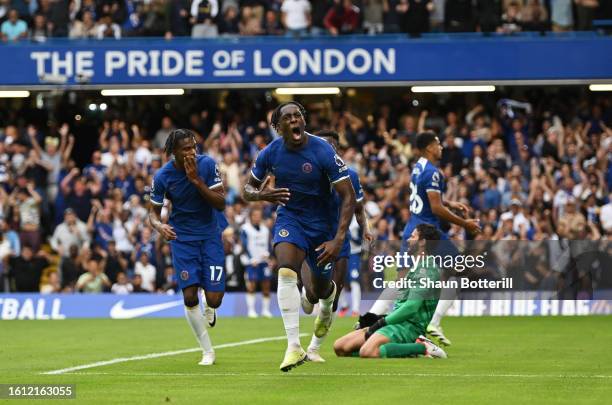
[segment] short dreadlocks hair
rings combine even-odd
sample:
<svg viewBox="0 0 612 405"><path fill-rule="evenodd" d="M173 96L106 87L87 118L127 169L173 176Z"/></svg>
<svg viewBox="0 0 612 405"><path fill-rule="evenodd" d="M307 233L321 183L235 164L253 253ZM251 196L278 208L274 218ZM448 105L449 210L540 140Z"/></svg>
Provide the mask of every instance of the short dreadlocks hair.
<svg viewBox="0 0 612 405"><path fill-rule="evenodd" d="M278 126L281 115L281 111L285 106L290 105L295 105L306 120L306 110L299 102L293 101L283 103L279 104L274 110L271 117L271 124L274 129L278 131Z"/></svg>
<svg viewBox="0 0 612 405"><path fill-rule="evenodd" d="M188 138L193 138L195 142L195 134L191 131L187 129L176 129L171 132L166 140L164 150L167 156L172 155L175 147L178 142L183 139Z"/></svg>

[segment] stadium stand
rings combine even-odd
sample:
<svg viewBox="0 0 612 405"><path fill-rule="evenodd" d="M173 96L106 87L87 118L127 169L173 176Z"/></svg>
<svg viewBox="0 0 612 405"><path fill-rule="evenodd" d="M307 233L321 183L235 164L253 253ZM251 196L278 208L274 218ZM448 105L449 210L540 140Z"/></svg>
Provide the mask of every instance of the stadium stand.
<svg viewBox="0 0 612 405"><path fill-rule="evenodd" d="M149 0L145 1L125 0L41 0L37 1L5 1L0 6L0 29L3 42L30 40L41 43L52 37L93 38L97 39L151 36L171 38L190 36L197 38L224 36L283 35L292 36L397 33L404 33L414 36L430 32L475 32L512 34L523 31L554 31L589 30L599 27L606 27L605 20L612 19L612 5L609 1L587 0L431 0L333 0L250 0L246 1L226 0Z"/></svg>
<svg viewBox="0 0 612 405"><path fill-rule="evenodd" d="M204 105L191 97L181 97L182 109L177 107L175 119L153 112L168 107L162 100L127 114L120 104L87 119L100 124L95 137L78 127L80 144L69 126L57 121L69 108L66 101L43 113L26 105L2 112L0 134L0 199L3 231L0 246L5 291L74 291L82 273L96 272L100 284L85 291L108 290L121 273L134 283L134 291L174 292L169 250L147 223L147 199L153 173L167 160L161 148L172 127L189 127L197 133L201 149L219 162L227 193L229 229L225 235L226 251L233 265L228 268L228 289L244 289L240 256L239 228L249 213L239 196L250 164L259 150L277 136L266 121L276 101L260 102L230 94L219 96ZM459 94L443 102L438 98L411 100L408 92L387 99L376 97L378 107L371 107L346 98L335 103L303 100L309 111L309 129L336 129L341 135L344 160L360 174L365 191L367 212L372 219L378 240L397 240L409 216L407 173L415 159L413 143L417 133L425 129L437 130L445 147L441 164L448 180L448 197L469 204L479 213L484 231L480 238L489 240L608 239L612 238L612 99L572 90L515 94L520 102L501 94L473 97ZM143 265L156 268L155 287L141 275ZM462 230L451 228L451 233L456 240L466 237ZM266 220L272 222L273 207L265 207ZM264 98L264 92L253 91L251 97ZM102 272L111 282L105 286Z"/></svg>

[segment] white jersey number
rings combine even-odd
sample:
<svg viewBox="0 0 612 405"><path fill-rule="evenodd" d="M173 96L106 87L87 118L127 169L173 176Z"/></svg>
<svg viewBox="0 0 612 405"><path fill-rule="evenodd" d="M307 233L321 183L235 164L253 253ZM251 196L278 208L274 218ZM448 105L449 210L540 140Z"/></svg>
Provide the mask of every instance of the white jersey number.
<svg viewBox="0 0 612 405"><path fill-rule="evenodd" d="M418 214L420 214L423 208L423 202L417 192L417 186L413 183L411 181L410 185L410 189L411 191L409 200L410 202L410 209L411 213Z"/></svg>

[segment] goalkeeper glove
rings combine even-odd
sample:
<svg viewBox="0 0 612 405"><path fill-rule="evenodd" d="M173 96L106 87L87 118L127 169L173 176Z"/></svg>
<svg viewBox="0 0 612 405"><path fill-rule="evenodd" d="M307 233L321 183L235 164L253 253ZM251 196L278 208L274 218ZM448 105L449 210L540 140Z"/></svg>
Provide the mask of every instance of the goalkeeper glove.
<svg viewBox="0 0 612 405"><path fill-rule="evenodd" d="M355 327L356 330L366 328L372 325L382 317L384 317L384 315L379 315L369 312L359 316L359 320Z"/></svg>
<svg viewBox="0 0 612 405"><path fill-rule="evenodd" d="M373 324L368 328L365 334L365 340L369 339L377 330L387 325L385 318L383 317L382 317L379 319Z"/></svg>

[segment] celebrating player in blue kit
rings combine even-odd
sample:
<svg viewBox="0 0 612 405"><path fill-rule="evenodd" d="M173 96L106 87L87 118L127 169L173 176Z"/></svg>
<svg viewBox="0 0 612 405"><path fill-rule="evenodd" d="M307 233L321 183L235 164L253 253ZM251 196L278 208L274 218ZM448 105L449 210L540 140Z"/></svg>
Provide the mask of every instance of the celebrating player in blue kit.
<svg viewBox="0 0 612 405"><path fill-rule="evenodd" d="M441 158L443 148L436 134L432 132L425 132L418 135L416 142L421 155L414 167L411 175L410 192L410 206L411 218L404 228L402 239L407 241L418 224L424 223L431 224L441 231L441 220L449 222L463 227L470 233L475 234L480 232L480 227L477 219L465 219L454 214L450 209L456 209L467 214L470 210L464 203L449 201L443 201L442 194L447 190L443 175L435 165ZM448 235L442 232L442 240L448 239Z"/></svg>
<svg viewBox="0 0 612 405"><path fill-rule="evenodd" d="M151 205L149 218L153 226L165 239L170 241L173 264L184 299L186 317L203 351L203 356L200 365L212 365L215 361L215 356L207 329L206 322L212 328L216 321L215 309L221 304L225 289L224 251L220 231L223 225L218 222L224 220L221 212L225 207L224 190L215 161L207 156L196 154L196 141L193 133L185 129L178 129L171 132L165 144L165 153L175 157L158 170L154 177L151 193ZM164 198L169 199L173 206L168 224L161 222L161 214ZM199 288L204 289L206 301L206 319L200 308L198 293Z"/></svg>
<svg viewBox="0 0 612 405"><path fill-rule="evenodd" d="M280 369L286 372L307 360L306 352L302 349L299 338L299 318L300 294L297 288L298 274L305 259L311 270L312 292L319 301L321 310L315 321L315 336L325 336L332 322L332 308L336 293L336 285L332 280L333 266L340 253L355 208L355 195L345 164L328 142L305 131L305 110L298 102L288 102L278 106L272 114L271 124L282 137L275 140L260 152L252 169L250 178L244 190L244 198L248 201L266 201L280 205L277 211L277 217L273 232L274 253L277 261L278 279L277 297L288 340L288 346ZM332 186L338 193L342 201L338 226L336 231L328 219L332 203ZM275 175L276 188L270 188L268 174Z"/></svg>
<svg viewBox="0 0 612 405"><path fill-rule="evenodd" d="M449 240L448 234L441 230L441 220L461 226L469 233L476 234L480 232L480 227L477 219L463 218L453 213L452 208L467 214L470 209L464 204L459 202L443 201L442 195L446 191L446 187L443 175L435 165L441 158L443 148L436 134L432 132L425 132L417 135L416 144L421 156L413 168L410 185L410 219L403 232L402 240L407 241L419 224L429 224L435 226L437 230L441 232L441 241L438 250L438 254L449 254L453 255L458 253L457 249ZM445 337L439 325L440 318L452 304L454 298L450 300L440 299L437 309L427 330L428 333L436 338L444 345L450 345L450 341ZM386 309L391 300L380 298L369 311L380 316L388 311ZM445 290L443 294L450 292Z"/></svg>
<svg viewBox="0 0 612 405"><path fill-rule="evenodd" d="M333 278L337 288L336 296L333 307L333 312L336 312L339 298L344 286L345 280L348 274L352 280L358 279L359 259L357 255L357 261L353 260L350 274L348 271L349 257L351 254L350 234L347 233L342 249L335 264L334 273ZM370 230L363 204L364 197L358 174L350 168L347 169L356 197L355 216L358 224L363 233L363 238L368 243L372 242L373 236ZM317 336L316 330L307 349L308 360L315 362L322 362L326 361L320 356L320 348L326 335ZM332 224L334 232L337 228L340 215L340 206L341 200L339 195L333 191L332 208L329 212L329 220ZM316 301L312 299L313 294L311 294L304 285L302 293L302 307L305 313L309 314L312 313ZM328 130L319 131L316 135L324 139L331 144L333 148L337 151L339 146L339 136L337 132Z"/></svg>

